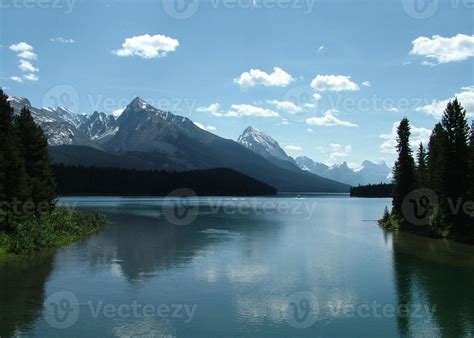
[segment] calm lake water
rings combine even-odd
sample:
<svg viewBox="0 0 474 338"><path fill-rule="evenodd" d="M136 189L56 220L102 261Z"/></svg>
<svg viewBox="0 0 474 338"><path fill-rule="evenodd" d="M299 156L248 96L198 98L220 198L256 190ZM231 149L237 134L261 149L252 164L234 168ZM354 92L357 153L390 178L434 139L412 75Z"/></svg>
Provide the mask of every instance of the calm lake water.
<svg viewBox="0 0 474 338"><path fill-rule="evenodd" d="M453 337L474 336L474 247L398 233L384 233L373 220L380 218L390 199L356 199L343 196L274 197L272 198L188 198L183 201L158 198L62 198L61 203L68 206L106 213L111 224L101 233L42 257L31 257L28 261L0 265L0 335L103 337L114 336L176 336L180 337L241 336L339 336L440 336Z"/></svg>

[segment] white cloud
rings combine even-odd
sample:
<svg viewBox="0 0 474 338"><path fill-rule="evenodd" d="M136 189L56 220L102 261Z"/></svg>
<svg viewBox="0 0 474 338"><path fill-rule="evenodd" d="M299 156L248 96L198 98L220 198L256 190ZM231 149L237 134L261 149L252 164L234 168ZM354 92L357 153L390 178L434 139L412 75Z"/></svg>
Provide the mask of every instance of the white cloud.
<svg viewBox="0 0 474 338"><path fill-rule="evenodd" d="M314 92L313 97L317 102L321 100L321 95L319 93L315 93Z"/></svg>
<svg viewBox="0 0 474 338"><path fill-rule="evenodd" d="M281 124L284 125L289 125L289 123L287 119L286 118L282 118Z"/></svg>
<svg viewBox="0 0 474 338"><path fill-rule="evenodd" d="M371 85L370 81L365 81L361 83L361 85L366 87L370 87Z"/></svg>
<svg viewBox="0 0 474 338"><path fill-rule="evenodd" d="M50 41L53 42L67 44L73 44L75 41L72 39L68 39L61 37L58 37L54 38L50 38Z"/></svg>
<svg viewBox="0 0 474 338"><path fill-rule="evenodd" d="M416 112L423 112L436 118L441 118L447 105L449 101L454 99L456 97L466 110L469 116L474 116L474 86L467 87L463 87L460 92L454 94L454 96L448 99L442 100L433 100L431 104L416 108Z"/></svg>
<svg viewBox="0 0 474 338"><path fill-rule="evenodd" d="M248 72L242 73L239 78L235 78L234 81L236 83L240 86L244 88L253 87L258 85L262 85L268 87L272 86L281 87L285 87L295 80L292 76L279 67L273 67L274 72L269 74L265 72L258 69L252 69Z"/></svg>
<svg viewBox="0 0 474 338"><path fill-rule="evenodd" d="M388 109L390 110L388 111L393 112L399 112L399 111L396 107L392 107Z"/></svg>
<svg viewBox="0 0 474 338"><path fill-rule="evenodd" d="M352 145L348 145L344 146L340 144L331 143L330 146L330 157L331 161L329 162L337 162L339 158L343 157L347 157L352 150Z"/></svg>
<svg viewBox="0 0 474 338"><path fill-rule="evenodd" d="M459 34L452 37L444 37L437 35L432 36L432 38L426 37L419 37L412 41L413 47L409 54L420 56L424 56L427 59L421 64L430 65L463 61L474 56L474 35L470 35Z"/></svg>
<svg viewBox="0 0 474 338"><path fill-rule="evenodd" d="M321 45L318 49L318 53L320 53L326 49L327 48L323 45Z"/></svg>
<svg viewBox="0 0 474 338"><path fill-rule="evenodd" d="M397 131L400 121L398 121L393 124L392 128L391 133L387 134L381 134L380 138L385 141L380 145L380 151L383 153L392 154L396 154L397 136ZM415 150L418 146L421 141L425 145L427 145L431 134L431 130L429 129L418 127L411 125L411 132L410 143L412 150Z"/></svg>
<svg viewBox="0 0 474 338"><path fill-rule="evenodd" d="M113 51L114 54L121 57L133 56L135 55L145 59L148 59L164 57L170 52L174 52L179 45L178 40L159 34L152 36L148 34L138 36L134 36L130 38L126 38L124 43L122 44L122 48Z"/></svg>
<svg viewBox="0 0 474 338"><path fill-rule="evenodd" d="M268 109L247 104L233 104L230 111L225 114L225 116L234 117L240 117L244 116L253 117L261 117L265 118L272 117L278 117L279 115L278 113Z"/></svg>
<svg viewBox="0 0 474 338"><path fill-rule="evenodd" d="M302 151L303 149L302 147L294 145L286 145L285 148L285 150L290 151L299 152L297 151Z"/></svg>
<svg viewBox="0 0 474 338"><path fill-rule="evenodd" d="M203 124L198 122L194 122L195 125L201 129L209 131L215 131L216 129L216 127L210 125L208 126L203 125Z"/></svg>
<svg viewBox="0 0 474 338"><path fill-rule="evenodd" d="M17 44L13 44L9 46L9 49L13 51L14 52L19 53L27 51L33 51L33 47L27 43L23 42L21 42Z"/></svg>
<svg viewBox="0 0 474 338"><path fill-rule="evenodd" d="M199 107L195 110L198 112L210 113L211 114L217 116L222 116L222 114L220 111L220 104L218 103L214 103L206 107Z"/></svg>
<svg viewBox="0 0 474 338"><path fill-rule="evenodd" d="M17 76L12 76L11 75L10 80L21 83L23 82L23 79L21 77Z"/></svg>
<svg viewBox="0 0 474 338"><path fill-rule="evenodd" d="M285 101L269 100L271 101L267 101L267 103L274 105L278 110L293 114L299 113L303 111L303 108L300 107L293 103L289 101Z"/></svg>
<svg viewBox="0 0 474 338"><path fill-rule="evenodd" d="M310 133L313 133L313 129L309 128L307 128L306 131Z"/></svg>
<svg viewBox="0 0 474 338"><path fill-rule="evenodd" d="M37 54L31 51L24 51L16 55L20 58L28 60L36 60L37 58Z"/></svg>
<svg viewBox="0 0 474 338"><path fill-rule="evenodd" d="M308 109L312 109L316 108L317 105L314 103L305 103L303 107Z"/></svg>
<svg viewBox="0 0 474 338"><path fill-rule="evenodd" d="M337 113L337 111L333 110L329 110L324 113L324 116L320 117L314 117L306 119L306 123L311 125L320 126L328 126L326 127L335 126L356 127L360 127L356 124L354 124L350 122L341 120L335 116L333 115Z"/></svg>
<svg viewBox="0 0 474 338"><path fill-rule="evenodd" d="M322 75L318 74L311 82L311 87L317 92L333 91L337 92L344 91L356 91L360 89L359 85L358 85L352 81L350 76L336 75Z"/></svg>
<svg viewBox="0 0 474 338"><path fill-rule="evenodd" d="M39 77L35 74L32 73L30 74L23 75L23 79L25 80L32 81L38 81L39 79Z"/></svg>
<svg viewBox="0 0 474 338"><path fill-rule="evenodd" d="M35 67L31 64L31 62L21 59L19 63L19 67L21 71L30 73L34 73L39 71L39 69Z"/></svg>

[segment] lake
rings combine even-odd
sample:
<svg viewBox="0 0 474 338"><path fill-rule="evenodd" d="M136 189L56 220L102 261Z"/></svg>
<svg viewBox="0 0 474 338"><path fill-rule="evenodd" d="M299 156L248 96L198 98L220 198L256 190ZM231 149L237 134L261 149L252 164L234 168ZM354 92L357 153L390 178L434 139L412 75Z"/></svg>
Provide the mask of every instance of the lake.
<svg viewBox="0 0 474 338"><path fill-rule="evenodd" d="M375 224L391 199L361 199L335 195L314 195L259 198L188 198L182 199L97 197L61 198L60 204L73 208L97 211L106 214L111 223L104 231L49 254L32 257L26 261L0 265L0 336L22 335L33 336L164 336L175 337L244 336L339 336L474 336L474 248L452 242L430 239L404 233L386 233Z"/></svg>

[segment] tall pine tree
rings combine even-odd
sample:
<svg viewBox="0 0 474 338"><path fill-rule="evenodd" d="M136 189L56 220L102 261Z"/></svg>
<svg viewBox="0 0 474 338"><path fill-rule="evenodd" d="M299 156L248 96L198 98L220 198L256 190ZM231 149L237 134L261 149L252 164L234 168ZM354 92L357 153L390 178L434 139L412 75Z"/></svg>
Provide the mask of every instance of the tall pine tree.
<svg viewBox="0 0 474 338"><path fill-rule="evenodd" d="M0 185L3 196L1 207L0 229L5 229L9 230L12 218L16 216L21 216L23 210L23 203L29 199L30 195L24 161L18 148L19 140L17 131L14 125L14 117L13 110L8 101L8 98L1 89L0 92L0 153L1 151L0 176L1 180Z"/></svg>
<svg viewBox="0 0 474 338"><path fill-rule="evenodd" d="M396 149L398 153L398 158L395 164L393 173L394 179L394 187L392 205L392 214L403 221L402 204L403 200L408 193L415 189L416 185L415 163L412 155L412 151L409 143L410 137L410 125L408 119L404 118L400 123L397 132L397 144Z"/></svg>
<svg viewBox="0 0 474 338"><path fill-rule="evenodd" d="M427 155L424 147L422 143L421 142L418 149L417 158L417 165L416 169L417 181L418 188L426 188L428 183L427 174Z"/></svg>
<svg viewBox="0 0 474 338"><path fill-rule="evenodd" d="M448 103L441 121L446 135L447 143L447 152L446 156L447 164L447 169L444 181L445 189L448 197L452 202L454 206L460 198L465 201L467 196L468 176L468 161L467 161L469 149L469 127L467 121L465 109L461 105L456 98L451 102ZM456 215L450 215L450 217L456 225L456 230L461 231L464 222L466 222L466 216L461 212Z"/></svg>
<svg viewBox="0 0 474 338"><path fill-rule="evenodd" d="M53 208L56 196L55 189L55 183L49 161L48 148L47 140L43 133L42 129L35 123L29 109L24 107L19 115L16 119L16 127L19 133L20 147L22 156L25 160L25 166L31 192L31 201L34 203L36 212L43 212Z"/></svg>

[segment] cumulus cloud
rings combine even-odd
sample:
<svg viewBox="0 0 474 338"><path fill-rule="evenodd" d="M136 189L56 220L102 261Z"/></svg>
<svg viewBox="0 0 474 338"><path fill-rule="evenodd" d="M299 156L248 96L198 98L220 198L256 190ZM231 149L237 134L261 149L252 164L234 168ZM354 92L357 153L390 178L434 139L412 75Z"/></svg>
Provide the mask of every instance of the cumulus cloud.
<svg viewBox="0 0 474 338"><path fill-rule="evenodd" d="M343 157L347 157L352 150L352 145L348 145L344 146L340 144L331 143L330 146L330 156L331 162L337 162L338 160L339 159Z"/></svg>
<svg viewBox="0 0 474 338"><path fill-rule="evenodd" d="M25 42L18 42L20 43L10 45L9 48L12 51L16 53L19 59L19 69L24 73L28 73L21 76L16 75L10 77L10 80L20 83L24 80L31 81L38 81L39 77L35 73L39 72L39 69L33 65L30 61L37 59L37 54L33 52L34 48L31 45Z"/></svg>
<svg viewBox="0 0 474 338"><path fill-rule="evenodd" d="M220 104L218 103L213 103L206 107L199 107L195 110L198 112L209 113L215 116L222 116L222 114L220 111Z"/></svg>
<svg viewBox="0 0 474 338"><path fill-rule="evenodd" d="M337 92L344 91L356 91L360 89L359 85L353 82L350 76L338 75L322 75L318 74L311 82L311 87L317 92L333 91Z"/></svg>
<svg viewBox="0 0 474 338"><path fill-rule="evenodd" d="M36 60L37 58L37 54L31 51L24 51L22 52L17 54L18 57L22 59L31 60Z"/></svg>
<svg viewBox="0 0 474 338"><path fill-rule="evenodd" d="M427 37L419 37L412 41L413 47L409 54L426 57L426 60L422 64L427 65L431 65L463 61L474 56L474 35L469 35L459 34L452 37L444 37L437 35L432 36L431 38Z"/></svg>
<svg viewBox="0 0 474 338"><path fill-rule="evenodd" d="M68 39L61 37L58 37L54 38L50 38L50 40L51 42L67 44L73 44L75 41L72 39Z"/></svg>
<svg viewBox="0 0 474 338"><path fill-rule="evenodd" d="M247 104L232 104L230 110L224 115L232 117L241 117L245 116L250 117L259 117L266 118L273 117L277 117L280 115L276 112L268 109Z"/></svg>
<svg viewBox="0 0 474 338"><path fill-rule="evenodd" d="M216 127L210 125L206 126L201 123L198 122L194 122L195 125L201 129L208 131L215 131L216 129Z"/></svg>
<svg viewBox="0 0 474 338"><path fill-rule="evenodd" d="M21 59L19 62L19 67L21 71L25 72L34 73L39 71L39 69L33 66L31 62Z"/></svg>
<svg viewBox="0 0 474 338"><path fill-rule="evenodd" d="M27 43L23 42L19 42L18 44L13 44L8 48L14 52L19 53L27 51L33 51L33 47Z"/></svg>
<svg viewBox="0 0 474 338"><path fill-rule="evenodd" d="M293 103L294 102L286 101L271 100L266 102L275 106L277 110L283 111L288 113L293 114L299 113L303 111L303 108Z"/></svg>
<svg viewBox="0 0 474 338"><path fill-rule="evenodd" d="M32 73L30 74L23 75L23 79L30 81L38 81L39 79L39 77L35 74Z"/></svg>
<svg viewBox="0 0 474 338"><path fill-rule="evenodd" d="M21 83L23 82L23 79L21 77L17 76L12 76L11 75L10 80Z"/></svg>
<svg viewBox="0 0 474 338"><path fill-rule="evenodd" d="M384 142L380 145L380 151L383 153L392 154L396 154L397 135L397 131L400 121L398 121L393 124L392 128L391 133L385 134L381 134L380 137ZM416 149L421 141L425 145L427 145L431 134L431 130L429 129L418 127L411 125L411 131L410 144L412 149Z"/></svg>
<svg viewBox="0 0 474 338"><path fill-rule="evenodd" d="M113 51L114 54L121 57L136 56L146 59L159 58L167 56L168 53L173 52L180 46L178 40L160 34L154 35L144 34L146 35L136 36L126 38L121 48Z"/></svg>
<svg viewBox="0 0 474 338"><path fill-rule="evenodd" d="M469 116L474 117L474 86L470 86L468 87L462 87L460 92L454 94L454 96L448 99L442 100L433 100L431 104L416 108L416 112L423 112L434 117L438 119L441 118L447 105L449 101L454 99L456 97L466 110Z"/></svg>
<svg viewBox="0 0 474 338"><path fill-rule="evenodd" d="M235 83L244 88L252 87L256 86L261 85L268 87L272 86L279 87L285 87L295 80L292 76L279 67L273 67L273 73L269 74L261 70L257 69L251 69L250 71L242 73L239 77L234 79Z"/></svg>
<svg viewBox="0 0 474 338"><path fill-rule="evenodd" d="M302 147L294 145L286 145L285 148L285 150L290 151L299 152L297 151L302 151L303 149Z"/></svg>
<svg viewBox="0 0 474 338"><path fill-rule="evenodd" d="M361 83L361 85L366 87L370 87L371 85L370 81L365 81Z"/></svg>
<svg viewBox="0 0 474 338"><path fill-rule="evenodd" d="M329 127L334 126L355 127L359 127L358 125L350 122L341 120L337 118L334 114L338 113L337 112L336 110L329 110L324 113L324 116L320 117L314 117L306 119L306 123L310 125L320 126L324 126Z"/></svg>

